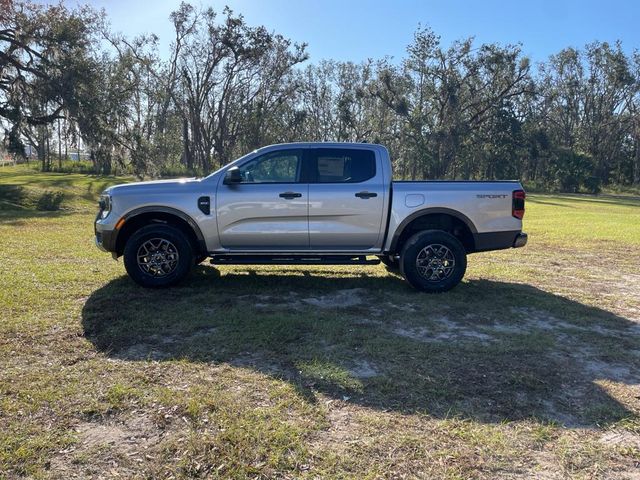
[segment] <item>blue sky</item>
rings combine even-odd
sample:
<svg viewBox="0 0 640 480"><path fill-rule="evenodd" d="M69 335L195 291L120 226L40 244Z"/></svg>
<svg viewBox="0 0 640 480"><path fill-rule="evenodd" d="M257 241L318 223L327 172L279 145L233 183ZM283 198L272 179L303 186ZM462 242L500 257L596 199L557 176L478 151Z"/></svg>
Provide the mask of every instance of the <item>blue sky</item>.
<svg viewBox="0 0 640 480"><path fill-rule="evenodd" d="M418 24L430 26L441 37L445 45L456 39L475 36L477 42L522 43L524 52L535 62L544 60L551 54L567 46L579 47L594 40L609 41L622 40L625 51L630 52L640 47L640 1L631 0L583 1L544 0L540 1L463 0L392 0L384 1L336 0L315 1L303 0L248 0L202 1L195 4L210 5L219 11L227 4L236 12L244 15L249 24L257 25L261 24L298 42L307 42L312 62L324 58L358 61L386 56L402 57ZM160 36L162 49L166 51L172 35L168 15L179 4L179 0L88 0L94 6L106 9L114 30L130 35L146 32L154 32ZM77 1L66 1L71 6Z"/></svg>

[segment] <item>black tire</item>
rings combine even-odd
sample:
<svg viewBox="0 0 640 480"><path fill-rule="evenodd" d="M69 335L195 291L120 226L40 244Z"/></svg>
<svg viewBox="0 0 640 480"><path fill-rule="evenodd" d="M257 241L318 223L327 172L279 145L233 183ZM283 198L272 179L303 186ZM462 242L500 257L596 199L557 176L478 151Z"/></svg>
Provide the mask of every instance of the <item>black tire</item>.
<svg viewBox="0 0 640 480"><path fill-rule="evenodd" d="M428 230L417 233L407 240L403 247L400 260L400 268L401 272L410 285L419 290L431 293L438 293L447 291L459 284L465 274L467 263L465 248L457 238L446 232L439 230Z"/></svg>
<svg viewBox="0 0 640 480"><path fill-rule="evenodd" d="M400 268L399 265L399 259L394 255L380 255L378 257L385 266L390 270L397 270Z"/></svg>
<svg viewBox="0 0 640 480"><path fill-rule="evenodd" d="M188 239L182 231L170 225L148 225L135 232L126 243L124 251L124 262L127 273L135 282L144 287L151 288L162 288L177 284L189 273L194 261L192 248ZM140 265L138 261L138 253L149 252L141 261L145 266ZM154 254L159 255L159 259L151 258ZM161 265L160 261L167 261ZM154 246L159 246L154 250Z"/></svg>

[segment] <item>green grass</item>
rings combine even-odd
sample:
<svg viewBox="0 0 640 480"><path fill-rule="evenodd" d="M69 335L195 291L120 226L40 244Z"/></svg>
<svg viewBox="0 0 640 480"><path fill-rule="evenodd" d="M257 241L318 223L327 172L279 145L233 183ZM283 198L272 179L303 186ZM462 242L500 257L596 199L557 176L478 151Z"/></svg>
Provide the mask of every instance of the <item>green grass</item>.
<svg viewBox="0 0 640 480"><path fill-rule="evenodd" d="M0 172L0 460L0 477L67 478L73 473L82 477L217 478L478 478L555 476L582 478L629 476L637 469L640 402L637 391L640 380L640 201L634 197L531 195L524 224L531 243L524 249L470 255L468 274L461 286L442 296L413 292L400 277L380 266L344 267L197 267L187 281L172 290L152 291L139 288L126 277L122 265L94 248L92 224L97 194L106 186L124 180L76 174L34 174L21 167L1 167ZM37 198L53 190L65 193L58 212L37 211Z"/></svg>
<svg viewBox="0 0 640 480"><path fill-rule="evenodd" d="M0 177L3 181L0 185L0 212L17 210L22 211L37 210L39 200L48 193L58 193L62 195L63 199L60 209L66 212L88 211L96 205L97 197L107 186L134 180L129 177L102 177L91 175L55 173L43 173L35 172L26 165L22 165L15 167L0 167Z"/></svg>
<svg viewBox="0 0 640 480"><path fill-rule="evenodd" d="M603 195L599 196L562 195L530 195L527 205L536 215L526 215L526 228L535 235L535 241L571 246L589 250L600 247L604 243L614 243L621 247L640 247L640 198Z"/></svg>

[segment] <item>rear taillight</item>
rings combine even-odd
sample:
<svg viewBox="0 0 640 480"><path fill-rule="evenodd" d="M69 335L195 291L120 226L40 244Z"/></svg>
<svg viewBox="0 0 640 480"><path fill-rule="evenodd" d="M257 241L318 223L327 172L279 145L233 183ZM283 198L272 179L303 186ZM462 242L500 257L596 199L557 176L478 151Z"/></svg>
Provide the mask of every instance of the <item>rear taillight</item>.
<svg viewBox="0 0 640 480"><path fill-rule="evenodd" d="M526 195L524 190L515 190L512 194L512 216L519 219L523 219L525 211L525 199Z"/></svg>

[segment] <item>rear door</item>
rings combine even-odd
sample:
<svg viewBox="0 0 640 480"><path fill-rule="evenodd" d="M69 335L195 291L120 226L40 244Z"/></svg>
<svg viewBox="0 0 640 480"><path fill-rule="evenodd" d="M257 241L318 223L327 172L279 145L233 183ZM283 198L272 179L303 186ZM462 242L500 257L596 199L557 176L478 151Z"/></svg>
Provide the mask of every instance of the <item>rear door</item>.
<svg viewBox="0 0 640 480"><path fill-rule="evenodd" d="M373 149L343 148L332 148L328 147L309 150L309 236L311 249L319 251L359 251L379 248L383 237L382 226L384 197L385 193L381 160Z"/></svg>
<svg viewBox="0 0 640 480"><path fill-rule="evenodd" d="M227 185L220 181L216 200L217 218L221 246L232 250L261 250L268 251L309 249L308 224L308 184L302 181L303 149L283 149L266 153L239 165L243 182Z"/></svg>

